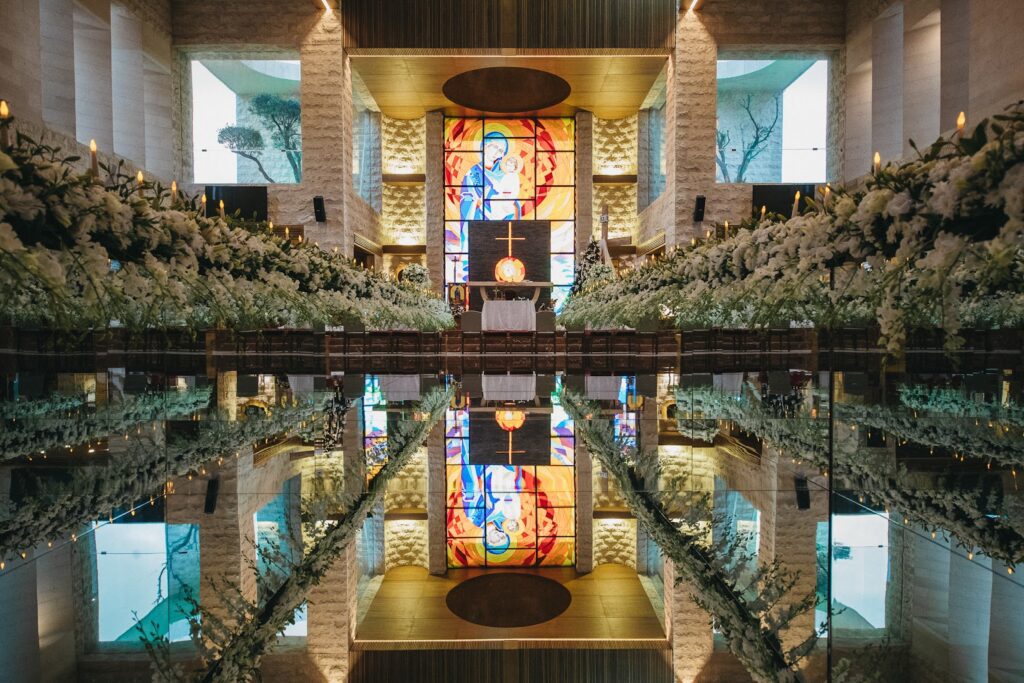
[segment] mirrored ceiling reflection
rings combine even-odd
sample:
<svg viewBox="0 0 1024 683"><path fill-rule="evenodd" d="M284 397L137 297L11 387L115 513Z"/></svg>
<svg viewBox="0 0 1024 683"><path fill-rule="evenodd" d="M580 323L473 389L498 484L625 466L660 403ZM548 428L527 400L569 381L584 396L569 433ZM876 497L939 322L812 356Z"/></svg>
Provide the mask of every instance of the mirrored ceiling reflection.
<svg viewBox="0 0 1024 683"><path fill-rule="evenodd" d="M16 359L6 364L0 413L0 601L7 611L0 649L24 654L27 670L11 680L144 680L170 656L228 681L230 666L255 666L266 680L319 678L327 660L344 663L347 680L391 680L448 648L487 654L509 641L533 643L518 665L535 666L548 652L616 650L624 680L671 680L682 670L700 681L833 680L1013 680L1023 674L1024 590L1016 567L1024 558L1024 399L1018 359L984 370L884 364L876 357L842 358L830 372L820 357L804 355L740 358L723 370L683 354L672 371L556 371L544 366L508 372L292 374L224 358L208 369L138 366L60 372ZM501 583L510 574L560 584L558 591L527 581Z"/></svg>

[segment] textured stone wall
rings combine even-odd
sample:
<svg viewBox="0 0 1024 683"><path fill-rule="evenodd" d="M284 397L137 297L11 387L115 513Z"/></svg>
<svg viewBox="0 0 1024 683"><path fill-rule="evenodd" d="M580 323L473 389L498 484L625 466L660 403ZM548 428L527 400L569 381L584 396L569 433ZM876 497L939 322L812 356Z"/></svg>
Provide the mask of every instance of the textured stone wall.
<svg viewBox="0 0 1024 683"><path fill-rule="evenodd" d="M426 116L415 119L398 119L382 116L382 169L385 174L423 173L425 168Z"/></svg>
<svg viewBox="0 0 1024 683"><path fill-rule="evenodd" d="M637 172L637 134L638 116L634 115L620 119L602 119L594 116L593 133L593 166L595 174L604 175L633 174Z"/></svg>
<svg viewBox="0 0 1024 683"><path fill-rule="evenodd" d="M621 564L636 569L637 561L637 527L635 519L618 519L602 518L594 521L593 530L593 561L595 566L607 563Z"/></svg>
<svg viewBox="0 0 1024 683"><path fill-rule="evenodd" d="M593 199L593 235L600 235L600 219L603 208L607 208L609 220L609 238L629 238L634 241L638 231L637 196L637 189L635 184L614 185L610 184L599 184L594 186Z"/></svg>
<svg viewBox="0 0 1024 683"><path fill-rule="evenodd" d="M386 520L385 525L385 571L402 566L419 566L427 568L429 564L428 557L427 524L426 520Z"/></svg>
<svg viewBox="0 0 1024 683"><path fill-rule="evenodd" d="M400 473L388 483L385 498L385 509L389 511L397 509L427 509L427 455L425 449L420 449L409 461Z"/></svg>
<svg viewBox="0 0 1024 683"><path fill-rule="evenodd" d="M383 185L383 208L381 218L382 238L385 244L425 244L427 239L425 224L425 185L401 185L388 183ZM434 239L442 240L440 229Z"/></svg>

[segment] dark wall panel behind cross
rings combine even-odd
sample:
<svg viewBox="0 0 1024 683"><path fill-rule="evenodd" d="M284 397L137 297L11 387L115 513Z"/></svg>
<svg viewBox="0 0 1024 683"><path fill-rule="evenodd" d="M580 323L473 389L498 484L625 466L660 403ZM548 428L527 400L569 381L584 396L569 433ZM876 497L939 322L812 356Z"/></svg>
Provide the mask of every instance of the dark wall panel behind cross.
<svg viewBox="0 0 1024 683"><path fill-rule="evenodd" d="M618 48L662 50L670 46L676 23L677 0L386 0L344 0L340 5L344 22L346 47L373 48L544 48L583 49Z"/></svg>
<svg viewBox="0 0 1024 683"><path fill-rule="evenodd" d="M506 221L475 221L470 223L468 235L469 261L469 281L495 281L495 265L508 254L509 244L507 240L508 230ZM522 261L525 267L527 281L542 282L550 281L550 242L551 224L547 221L513 221L512 255ZM512 290L515 296L532 297L533 288ZM475 310L481 310L481 298L474 293L470 307ZM547 302L550 297L550 290L546 288L542 291L540 302Z"/></svg>

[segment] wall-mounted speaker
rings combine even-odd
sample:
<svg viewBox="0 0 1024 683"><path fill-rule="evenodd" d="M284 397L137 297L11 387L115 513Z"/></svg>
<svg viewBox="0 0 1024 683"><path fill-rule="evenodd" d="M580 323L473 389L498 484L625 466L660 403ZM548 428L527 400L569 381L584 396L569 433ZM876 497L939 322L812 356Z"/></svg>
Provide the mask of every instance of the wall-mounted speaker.
<svg viewBox="0 0 1024 683"><path fill-rule="evenodd" d="M321 223L327 221L326 215L324 199L322 196L314 196L313 201L314 213L316 222Z"/></svg>
<svg viewBox="0 0 1024 683"><path fill-rule="evenodd" d="M803 476L796 476L794 481L796 494L797 507L801 510L805 510L810 509L811 505L810 495L809 491L807 478Z"/></svg>
<svg viewBox="0 0 1024 683"><path fill-rule="evenodd" d="M705 195L697 195L696 197L693 218L694 222L701 222L704 220L706 199Z"/></svg>
<svg viewBox="0 0 1024 683"><path fill-rule="evenodd" d="M208 480L204 505L204 514L213 514L216 508L219 491L219 477Z"/></svg>

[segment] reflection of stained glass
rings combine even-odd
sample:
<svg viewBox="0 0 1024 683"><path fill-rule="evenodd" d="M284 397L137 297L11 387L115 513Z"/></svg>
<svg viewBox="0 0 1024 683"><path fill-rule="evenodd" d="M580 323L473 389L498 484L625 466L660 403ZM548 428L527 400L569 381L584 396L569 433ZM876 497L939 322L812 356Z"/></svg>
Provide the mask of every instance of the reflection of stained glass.
<svg viewBox="0 0 1024 683"><path fill-rule="evenodd" d="M445 152L444 185L449 186L462 187L464 181L473 168L482 163L482 153L461 151L457 152ZM472 178L468 185L477 186L483 186L483 179L482 174Z"/></svg>
<svg viewBox="0 0 1024 683"><path fill-rule="evenodd" d="M567 507L565 508L542 508L538 510L538 537L544 537L556 534L569 535L574 535L575 512L574 508Z"/></svg>
<svg viewBox="0 0 1024 683"><path fill-rule="evenodd" d="M448 497L447 502L448 507L473 508L483 508L484 503L482 495L485 471L483 466L448 464L446 468ZM474 535L482 535L482 527L475 523L478 532Z"/></svg>
<svg viewBox="0 0 1024 683"><path fill-rule="evenodd" d="M553 222L551 228L551 253L558 253L575 252L575 246L574 223L570 221Z"/></svg>
<svg viewBox="0 0 1024 683"><path fill-rule="evenodd" d="M556 405L552 407L551 419L552 429L552 436L556 436L573 437L574 424L572 420L561 405Z"/></svg>
<svg viewBox="0 0 1024 683"><path fill-rule="evenodd" d="M542 149L571 150L575 149L575 135L574 118L556 118L554 119L537 119L537 128L538 147Z"/></svg>
<svg viewBox="0 0 1024 683"><path fill-rule="evenodd" d="M500 133L506 137L533 138L535 134L535 120L528 118L522 119L486 119L484 126L484 136L493 133Z"/></svg>
<svg viewBox="0 0 1024 683"><path fill-rule="evenodd" d="M463 283L468 282L468 254L453 255L445 255L445 281L448 283Z"/></svg>
<svg viewBox="0 0 1024 683"><path fill-rule="evenodd" d="M575 479L574 468L557 466L537 466L536 471L537 486L540 492L538 496L542 504L549 506L573 506L575 502Z"/></svg>
<svg viewBox="0 0 1024 683"><path fill-rule="evenodd" d="M570 152L537 152L537 185L575 185L575 155Z"/></svg>
<svg viewBox="0 0 1024 683"><path fill-rule="evenodd" d="M461 118L445 118L445 149L454 150L479 150L482 144L483 124L481 119Z"/></svg>
<svg viewBox="0 0 1024 683"><path fill-rule="evenodd" d="M570 466L574 464L574 440L570 437L553 437L551 441L551 465L566 465Z"/></svg>
<svg viewBox="0 0 1024 683"><path fill-rule="evenodd" d="M468 437L469 421L469 412L466 410L448 410L446 413L447 437Z"/></svg>
<svg viewBox="0 0 1024 683"><path fill-rule="evenodd" d="M448 566L457 567L482 566L485 564L485 550L482 540L463 539L465 540L448 539Z"/></svg>
<svg viewBox="0 0 1024 683"><path fill-rule="evenodd" d="M540 558L540 564L546 566L571 566L575 564L575 542L573 537L566 538L542 538L539 544L540 550L543 553Z"/></svg>
<svg viewBox="0 0 1024 683"><path fill-rule="evenodd" d="M574 187L537 187L537 197L536 220L570 220L574 218L575 200Z"/></svg>
<svg viewBox="0 0 1024 683"><path fill-rule="evenodd" d="M511 549L503 551L495 551L488 548L486 556L486 561L489 566L532 566L535 564L536 552L534 549Z"/></svg>
<svg viewBox="0 0 1024 683"><path fill-rule="evenodd" d="M463 439L446 439L446 462L450 464L465 464L469 462L468 442Z"/></svg>
<svg viewBox="0 0 1024 683"><path fill-rule="evenodd" d="M557 285L571 285L574 279L574 254L553 254L551 257L551 281Z"/></svg>
<svg viewBox="0 0 1024 683"><path fill-rule="evenodd" d="M468 252L468 247L467 232L465 223L449 221L445 223L445 252L449 253Z"/></svg>

